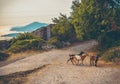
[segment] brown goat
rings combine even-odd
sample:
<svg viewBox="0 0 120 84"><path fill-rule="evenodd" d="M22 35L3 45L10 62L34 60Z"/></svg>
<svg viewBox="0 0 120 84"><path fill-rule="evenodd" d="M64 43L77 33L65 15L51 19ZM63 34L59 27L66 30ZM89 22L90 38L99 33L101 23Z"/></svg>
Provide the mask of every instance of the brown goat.
<svg viewBox="0 0 120 84"><path fill-rule="evenodd" d="M76 55L72 54L69 54L69 57L71 57L67 60L67 64L70 60L71 61L73 65L77 63L76 62L74 56Z"/></svg>
<svg viewBox="0 0 120 84"><path fill-rule="evenodd" d="M97 56L90 56L90 65L93 66L97 66L97 63L99 59L99 58L98 54Z"/></svg>
<svg viewBox="0 0 120 84"><path fill-rule="evenodd" d="M75 55L74 58L77 62L78 60L77 64L79 64L80 59L81 60L81 64L84 65L83 63L84 59L89 55L85 53L81 55Z"/></svg>
<svg viewBox="0 0 120 84"><path fill-rule="evenodd" d="M89 55L84 52L80 52L80 54L75 54L77 55L73 54L68 56L71 57L67 60L67 64L70 60L72 63L73 64L79 64L80 59L82 63L81 63L83 66L83 62L86 57L87 56Z"/></svg>

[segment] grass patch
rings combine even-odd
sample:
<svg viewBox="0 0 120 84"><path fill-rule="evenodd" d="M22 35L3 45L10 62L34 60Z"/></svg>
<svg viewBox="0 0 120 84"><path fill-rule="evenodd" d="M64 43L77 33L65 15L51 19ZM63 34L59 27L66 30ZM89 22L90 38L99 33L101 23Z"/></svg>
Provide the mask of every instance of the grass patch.
<svg viewBox="0 0 120 84"><path fill-rule="evenodd" d="M117 64L119 64L120 62L120 47L113 47L115 48L111 48L104 53L102 57L102 59L108 62L113 62Z"/></svg>

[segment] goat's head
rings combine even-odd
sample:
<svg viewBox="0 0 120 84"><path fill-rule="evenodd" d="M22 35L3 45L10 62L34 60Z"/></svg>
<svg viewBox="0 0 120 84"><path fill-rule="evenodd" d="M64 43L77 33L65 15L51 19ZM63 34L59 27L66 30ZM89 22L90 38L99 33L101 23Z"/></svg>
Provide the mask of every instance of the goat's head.
<svg viewBox="0 0 120 84"><path fill-rule="evenodd" d="M86 52L81 51L78 55L81 55L85 53Z"/></svg>

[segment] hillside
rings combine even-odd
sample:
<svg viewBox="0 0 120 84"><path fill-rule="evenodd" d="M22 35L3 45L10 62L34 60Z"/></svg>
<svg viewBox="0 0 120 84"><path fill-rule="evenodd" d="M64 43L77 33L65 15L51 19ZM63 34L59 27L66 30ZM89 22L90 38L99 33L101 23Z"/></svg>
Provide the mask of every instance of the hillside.
<svg viewBox="0 0 120 84"><path fill-rule="evenodd" d="M48 25L44 23L34 22L29 24L28 25L15 27L12 28L11 31L15 31L24 32L30 32L35 30L41 27L46 26Z"/></svg>

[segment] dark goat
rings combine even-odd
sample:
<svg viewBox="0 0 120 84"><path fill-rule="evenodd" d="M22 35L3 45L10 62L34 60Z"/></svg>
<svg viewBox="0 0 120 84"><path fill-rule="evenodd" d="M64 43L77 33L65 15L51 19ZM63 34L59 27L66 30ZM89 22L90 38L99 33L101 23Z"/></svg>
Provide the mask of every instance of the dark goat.
<svg viewBox="0 0 120 84"><path fill-rule="evenodd" d="M74 62L76 65L75 59L74 61L74 56L76 55L72 54L69 54L69 58L70 57L67 61L67 64L70 60L74 66Z"/></svg>
<svg viewBox="0 0 120 84"><path fill-rule="evenodd" d="M99 59L99 55L95 55L97 56L90 56L90 65L93 66L97 66L98 61Z"/></svg>

